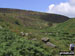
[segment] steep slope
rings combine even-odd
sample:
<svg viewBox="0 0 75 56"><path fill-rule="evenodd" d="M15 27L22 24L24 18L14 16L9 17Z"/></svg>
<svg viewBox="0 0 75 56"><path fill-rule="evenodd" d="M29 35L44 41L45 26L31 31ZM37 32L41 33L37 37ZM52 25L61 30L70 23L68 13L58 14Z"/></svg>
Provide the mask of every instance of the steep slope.
<svg viewBox="0 0 75 56"><path fill-rule="evenodd" d="M75 33L75 18L71 18L73 19L70 19L62 23L56 24L54 26L50 27L48 27L42 31L49 32L53 31L58 32L66 32L71 33Z"/></svg>
<svg viewBox="0 0 75 56"><path fill-rule="evenodd" d="M58 24L55 28L57 30L67 32L71 33L75 33L75 19L71 19L63 23Z"/></svg>

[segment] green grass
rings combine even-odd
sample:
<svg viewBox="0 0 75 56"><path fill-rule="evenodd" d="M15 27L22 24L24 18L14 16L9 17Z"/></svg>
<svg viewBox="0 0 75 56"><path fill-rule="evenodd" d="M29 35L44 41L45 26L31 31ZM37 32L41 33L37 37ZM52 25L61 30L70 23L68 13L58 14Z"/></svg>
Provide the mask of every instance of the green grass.
<svg viewBox="0 0 75 56"><path fill-rule="evenodd" d="M38 12L28 11L24 10L12 9L6 9L6 8L4 9L0 8L0 25L2 29L0 29L0 41L1 39L0 44L1 42L0 47L1 47L0 50L0 56L7 56L5 55L11 56L9 55L14 56L31 56L29 55L34 56L60 56L58 55L60 50L65 50L65 51L69 50L69 44L71 43L75 43L73 39L75 38L75 19L70 19L67 17L61 15L51 14L44 13ZM51 46L47 46L46 44L41 41L41 37L42 39L43 37L47 37L51 40L48 42L50 42L55 45L56 45L57 48L52 48ZM22 36L21 33L22 32L30 34L27 36ZM34 38L38 39L35 41L30 39L34 39ZM47 33L49 34L46 34Z"/></svg>
<svg viewBox="0 0 75 56"><path fill-rule="evenodd" d="M0 56L31 56L29 55L34 56L38 56L36 55L41 56L39 55L44 56L50 56L51 54L52 53L48 53L51 51L48 52L47 48L45 46L44 48L44 44L43 46L40 42L32 41L28 40L20 36L19 36L16 34L10 31L6 28L2 28L1 30L0 28Z"/></svg>

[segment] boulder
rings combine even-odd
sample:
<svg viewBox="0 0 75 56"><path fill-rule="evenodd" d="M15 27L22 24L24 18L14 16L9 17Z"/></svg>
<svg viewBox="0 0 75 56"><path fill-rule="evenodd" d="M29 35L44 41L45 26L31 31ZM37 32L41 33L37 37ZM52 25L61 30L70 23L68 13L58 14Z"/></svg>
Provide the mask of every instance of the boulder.
<svg viewBox="0 0 75 56"><path fill-rule="evenodd" d="M28 36L29 34L30 33L25 33L25 36Z"/></svg>
<svg viewBox="0 0 75 56"><path fill-rule="evenodd" d="M49 42L49 38L45 37L40 39L42 40L42 41L46 43Z"/></svg>
<svg viewBox="0 0 75 56"><path fill-rule="evenodd" d="M53 44L49 42L48 42L45 44L51 47L56 48L56 45Z"/></svg>
<svg viewBox="0 0 75 56"><path fill-rule="evenodd" d="M24 36L25 36L24 32L21 32L21 35Z"/></svg>

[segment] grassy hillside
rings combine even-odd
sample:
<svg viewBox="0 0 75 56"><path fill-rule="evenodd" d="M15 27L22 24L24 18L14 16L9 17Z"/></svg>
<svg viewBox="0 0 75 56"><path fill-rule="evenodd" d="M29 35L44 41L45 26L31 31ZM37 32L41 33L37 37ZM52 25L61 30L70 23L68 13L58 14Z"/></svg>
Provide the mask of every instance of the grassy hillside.
<svg viewBox="0 0 75 56"><path fill-rule="evenodd" d="M70 19L62 23L60 23L54 26L47 28L46 32L47 31L53 31L62 32L75 33L75 18L71 18L73 19Z"/></svg>
<svg viewBox="0 0 75 56"><path fill-rule="evenodd" d="M71 43L75 43L74 38L75 40L75 29L74 31L75 27L74 25L75 23L75 19L71 19L67 17L61 15L51 14L38 12L23 10L16 9L0 8L0 34L1 32L0 37L1 35L0 40L1 40L0 43L1 43L0 46L1 47L0 50L0 56L59 56L59 51L65 50L68 51L69 49L69 44ZM49 40L48 43L45 43L43 40L42 42L42 38L45 38ZM56 47L53 47L54 46Z"/></svg>
<svg viewBox="0 0 75 56"><path fill-rule="evenodd" d="M60 29L60 31L70 32L71 33L75 33L75 19L71 19L67 21L56 26L55 29L58 30Z"/></svg>
<svg viewBox="0 0 75 56"><path fill-rule="evenodd" d="M4 27L8 27L11 31L19 33L19 32L23 31L28 32L32 32L30 31L36 32L42 29L53 26L55 24L60 23L58 22L63 22L69 19L69 18L61 15L51 14L44 13L31 11L23 10L15 9L1 8L0 9L0 24Z"/></svg>

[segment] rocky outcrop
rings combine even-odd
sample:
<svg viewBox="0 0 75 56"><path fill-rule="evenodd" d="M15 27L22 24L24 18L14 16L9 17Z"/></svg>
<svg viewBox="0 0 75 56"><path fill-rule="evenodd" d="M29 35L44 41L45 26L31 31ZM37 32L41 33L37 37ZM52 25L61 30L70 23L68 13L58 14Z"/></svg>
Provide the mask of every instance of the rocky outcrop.
<svg viewBox="0 0 75 56"><path fill-rule="evenodd" d="M43 37L45 38L41 38L42 42L43 42L48 46L55 48L56 48L56 45L55 45L51 43L49 38L47 37Z"/></svg>

